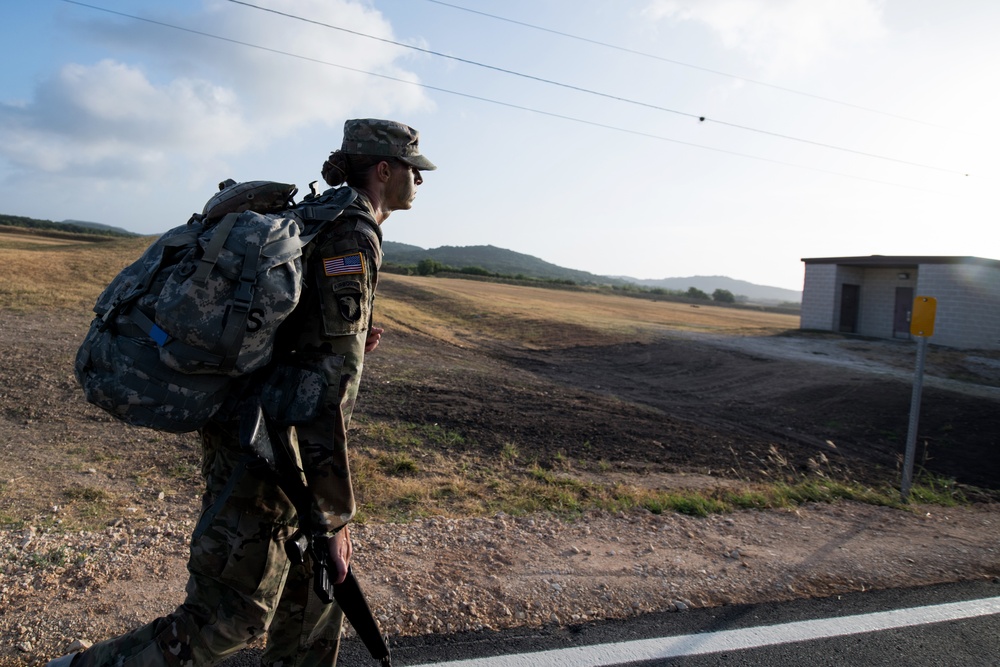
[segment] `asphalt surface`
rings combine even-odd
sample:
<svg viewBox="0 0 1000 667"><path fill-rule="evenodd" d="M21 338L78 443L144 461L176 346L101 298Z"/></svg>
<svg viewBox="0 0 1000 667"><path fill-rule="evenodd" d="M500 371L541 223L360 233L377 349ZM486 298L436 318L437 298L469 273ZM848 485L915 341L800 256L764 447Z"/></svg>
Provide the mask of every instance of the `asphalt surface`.
<svg viewBox="0 0 1000 667"><path fill-rule="evenodd" d="M818 619L841 619L880 612L1000 597L1000 579L917 588L876 591L776 604L744 605L643 615L631 619L565 627L530 628L512 632L485 632L398 638L390 642L394 667L404 667L467 660L473 664L491 656L527 654L524 665L573 664L572 662L546 663L531 654L567 648L621 643L654 638L713 633L723 631L758 628ZM821 667L846 665L935 667L948 666L977 667L1000 666L1000 613L970 618L901 628L707 654L631 662L599 663L642 667L663 666L696 667L768 665ZM376 665L357 639L345 640L339 662L340 667ZM259 663L259 651L245 650L224 664L228 667L256 667Z"/></svg>

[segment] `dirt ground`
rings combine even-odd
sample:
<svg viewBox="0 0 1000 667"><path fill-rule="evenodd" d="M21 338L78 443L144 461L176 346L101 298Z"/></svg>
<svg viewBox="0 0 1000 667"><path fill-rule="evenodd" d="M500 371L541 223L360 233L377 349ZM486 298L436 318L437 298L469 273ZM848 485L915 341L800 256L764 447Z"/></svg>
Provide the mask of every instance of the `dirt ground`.
<svg viewBox="0 0 1000 667"><path fill-rule="evenodd" d="M553 345L533 350L514 342L475 340L464 347L428 345L426 337L395 333L394 354L374 359L366 372L376 379L366 386L365 414L441 423L466 434L495 456L506 441L527 442L540 461L567 459L594 464L610 461L635 472L664 473L677 472L746 479L773 478L775 472L764 465L771 448L776 445L792 470L808 471L819 451L848 476L873 485L895 478L905 447L915 371L915 346L908 342L846 338L831 334L784 331L777 335L722 335L681 330L664 330L650 341L575 345L572 333L552 332ZM918 467L965 484L995 490L1000 486L1000 353L964 353L931 346L927 358L919 417ZM386 292L418 299L422 294L391 284Z"/></svg>
<svg viewBox="0 0 1000 667"><path fill-rule="evenodd" d="M793 510L740 512L703 518L638 511L626 514L595 513L569 520L543 516L426 519L405 524L367 524L355 528L356 568L387 633L391 635L581 622L687 607L761 601L1000 576L1000 363L995 355L931 350L920 418L919 468L954 481L972 502L958 507L923 506L895 509L845 502L805 505ZM475 447L490 458L512 443L554 469L565 460L602 481L623 479L660 488L710 487L824 471L875 485L898 479L913 378L913 345L813 334L738 337L675 331L630 343L522 347L499 339L459 346L388 326L384 344L368 363L358 411L365 418L441 424L466 436L455 448ZM42 664L78 640L95 641L171 610L183 598L185 546L198 506L197 443L191 436L169 436L121 426L84 403L72 375L72 359L89 319L83 313L53 312L24 315L0 312L0 608L0 665ZM115 511L117 518L98 530L65 532L59 521L86 499Z"/></svg>

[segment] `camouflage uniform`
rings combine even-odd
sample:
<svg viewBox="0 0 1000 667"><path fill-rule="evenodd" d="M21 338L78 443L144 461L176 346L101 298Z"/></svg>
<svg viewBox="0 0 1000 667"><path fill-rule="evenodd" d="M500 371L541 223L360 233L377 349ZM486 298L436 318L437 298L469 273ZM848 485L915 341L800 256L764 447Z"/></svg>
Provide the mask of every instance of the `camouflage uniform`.
<svg viewBox="0 0 1000 667"><path fill-rule="evenodd" d="M192 537L186 601L172 613L122 636L101 642L75 657L73 667L113 665L149 667L163 665L201 666L217 663L266 631L269 639L261 661L265 665L335 665L344 616L336 604L323 605L312 589L311 559L295 567L286 556L284 544L297 528L296 510L265 467L240 450L237 422L213 422L202 430L204 491L201 517ZM362 195L309 246L301 304L279 330L273 362L262 374L278 366L319 370L327 386L317 419L288 430L290 442L295 443L314 503L313 524L333 535L350 521L356 511L347 457L347 432L358 391L381 259L381 231L367 197ZM416 132L400 125L414 135L408 158L425 170L435 167L416 151ZM366 125L354 129L369 132L369 143L361 142L357 148L371 150L371 127L386 121L359 121ZM348 142L349 122L345 129L345 148Z"/></svg>

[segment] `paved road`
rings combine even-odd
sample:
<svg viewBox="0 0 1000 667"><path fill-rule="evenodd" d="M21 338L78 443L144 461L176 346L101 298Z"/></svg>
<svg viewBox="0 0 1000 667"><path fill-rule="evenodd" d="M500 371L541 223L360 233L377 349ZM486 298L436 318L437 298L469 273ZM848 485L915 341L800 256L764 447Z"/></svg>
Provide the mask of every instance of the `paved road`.
<svg viewBox="0 0 1000 667"><path fill-rule="evenodd" d="M489 632L401 639L392 643L394 667L445 665L452 667L575 667L617 665L632 667L797 666L987 667L1000 665L1000 582L981 582L852 594L819 600L800 600L786 603L693 610L679 613L645 615L626 621L604 622L568 628L548 628L499 633ZM358 642L351 640L344 645L339 667L375 665ZM227 667L258 665L257 654L249 650L227 663Z"/></svg>

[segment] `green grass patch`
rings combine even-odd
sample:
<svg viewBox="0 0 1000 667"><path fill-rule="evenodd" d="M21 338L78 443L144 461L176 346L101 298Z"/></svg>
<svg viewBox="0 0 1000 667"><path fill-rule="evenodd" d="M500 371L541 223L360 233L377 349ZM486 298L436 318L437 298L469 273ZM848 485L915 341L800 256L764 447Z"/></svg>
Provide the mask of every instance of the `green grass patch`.
<svg viewBox="0 0 1000 667"><path fill-rule="evenodd" d="M761 510L793 507L809 503L830 503L843 500L902 509L908 507L901 502L898 489L890 487L875 489L858 484L816 476L797 481L738 485L698 490L652 489L614 483L600 483L544 468L536 464L518 470L505 466L484 468L481 461L459 461L439 459L415 469L405 465L402 472L397 467L398 458L383 455L369 464L360 496L364 498L365 517L398 521L424 516L486 516L502 511L515 516L543 512L569 517L596 510L615 512L642 509L657 514L672 512L698 517L750 509ZM913 502L952 506L961 502L960 495L952 486L937 480L933 484L917 483L911 492Z"/></svg>
<svg viewBox="0 0 1000 667"><path fill-rule="evenodd" d="M102 488L90 486L66 488L63 492L64 503L57 512L33 520L33 525L61 531L84 530L97 530L103 528L108 520L120 512L118 496Z"/></svg>
<svg viewBox="0 0 1000 667"><path fill-rule="evenodd" d="M834 481L824 478L802 480L793 484L785 483L777 483L773 487L774 506L784 507L798 505L809 502L822 502L827 503L842 499L863 502L870 504L886 506L893 506L898 503L893 499L888 490L878 491L854 484Z"/></svg>
<svg viewBox="0 0 1000 667"><path fill-rule="evenodd" d="M793 507L807 503L847 500L883 506L903 508L897 488L874 489L817 475L794 482L750 483L698 490L652 489L628 484L595 482L564 470L554 470L535 463L522 467L513 466L513 446L504 446L507 454L487 461L475 456L422 453L419 466L408 454L397 451L377 451L355 456L351 463L363 519L403 521L425 516L487 516L501 511L516 516L542 512L570 518L594 510L617 512L643 509L658 515L671 512L700 517L749 509L760 510ZM914 495L921 502L936 502L925 486L919 484ZM952 497L946 494L942 499L951 502Z"/></svg>
<svg viewBox="0 0 1000 667"><path fill-rule="evenodd" d="M910 491L910 502L930 504L951 507L969 503L965 494L958 486L955 480L938 476L922 469L916 477Z"/></svg>
<svg viewBox="0 0 1000 667"><path fill-rule="evenodd" d="M528 471L528 475L533 479L546 484L555 484L557 483L555 474L551 471L534 464Z"/></svg>
<svg viewBox="0 0 1000 667"><path fill-rule="evenodd" d="M46 569L54 567L62 567L68 564L69 560L69 554L68 549L64 546L59 546L44 552L34 552L27 557L27 563L32 567L39 569Z"/></svg>
<svg viewBox="0 0 1000 667"><path fill-rule="evenodd" d="M438 424L422 424L407 422L388 422L384 421L368 422L358 420L357 424L360 434L366 439L379 446L397 449L421 449L434 450L465 445L466 441L463 435Z"/></svg>
<svg viewBox="0 0 1000 667"><path fill-rule="evenodd" d="M505 465L515 465L520 457L520 453L516 445L507 441L503 446L500 453L500 462Z"/></svg>
<svg viewBox="0 0 1000 667"><path fill-rule="evenodd" d="M477 449L454 446L465 442L461 435L439 425L396 422L370 422L361 424L356 442L364 443L352 452L351 467L360 520L405 521L431 516L468 517L489 516L501 511L514 516L543 512L571 518L588 511L625 512L643 510L658 514L673 512L698 517L744 510L764 510L793 507L808 503L829 503L843 500L902 509L908 508L901 501L898 487L871 488L852 481L819 453L806 473L792 467L775 447L752 463L770 472L770 481L721 481L718 487L693 489L648 488L641 485L622 483L608 462L578 465L563 454L546 463L524 456L515 442L502 442L494 455L475 453ZM966 501L953 481L920 475L912 488L912 502L949 506Z"/></svg>
<svg viewBox="0 0 1000 667"><path fill-rule="evenodd" d="M199 480L201 474L200 467L187 461L179 460L168 466L165 472L168 477L179 480Z"/></svg>
<svg viewBox="0 0 1000 667"><path fill-rule="evenodd" d="M100 503L108 501L111 497L109 493L103 489L95 487L73 487L75 488L66 489L63 494L67 500L75 501L96 502Z"/></svg>
<svg viewBox="0 0 1000 667"><path fill-rule="evenodd" d="M772 500L769 494L761 490L748 489L739 491L728 491L723 494L723 500L736 509L748 510L749 509L766 509L772 506Z"/></svg>
<svg viewBox="0 0 1000 667"><path fill-rule="evenodd" d="M416 474L419 470L419 466L408 454L401 452L395 452L387 454L378 455L378 461L380 469L387 475L392 476L399 476Z"/></svg>

